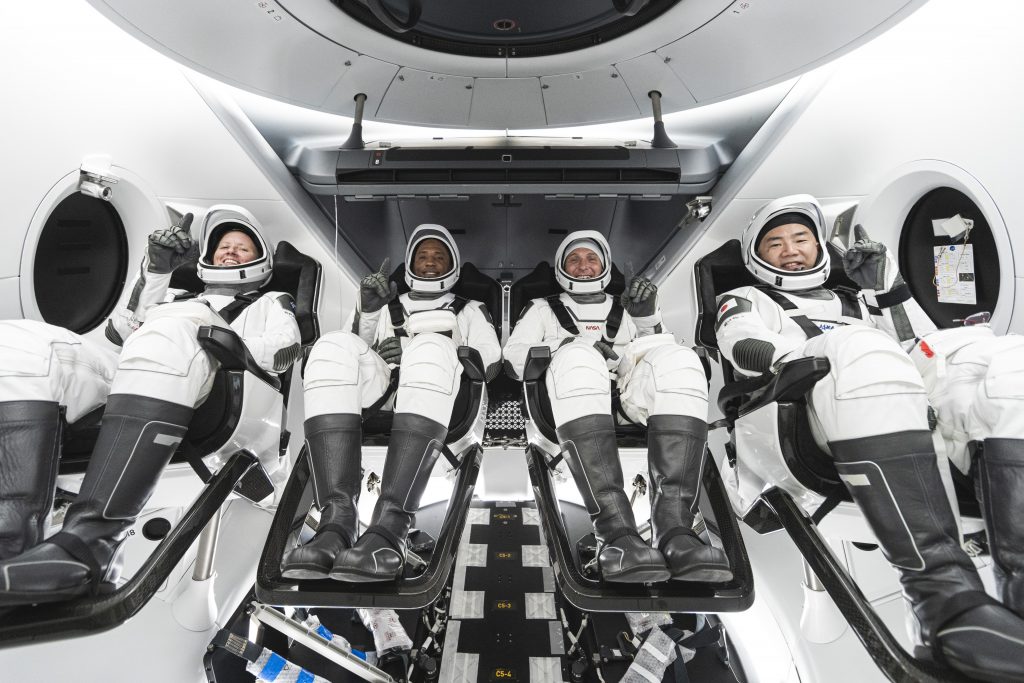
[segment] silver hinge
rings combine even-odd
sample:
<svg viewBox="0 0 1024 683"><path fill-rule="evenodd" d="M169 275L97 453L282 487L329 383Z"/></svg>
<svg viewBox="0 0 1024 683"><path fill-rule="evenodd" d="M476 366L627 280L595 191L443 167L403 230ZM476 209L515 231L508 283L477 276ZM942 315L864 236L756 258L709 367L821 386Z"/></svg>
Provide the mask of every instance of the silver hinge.
<svg viewBox="0 0 1024 683"><path fill-rule="evenodd" d="M713 198L710 196L698 196L686 203L687 212L687 218L690 219L694 218L698 220L702 221L711 213Z"/></svg>

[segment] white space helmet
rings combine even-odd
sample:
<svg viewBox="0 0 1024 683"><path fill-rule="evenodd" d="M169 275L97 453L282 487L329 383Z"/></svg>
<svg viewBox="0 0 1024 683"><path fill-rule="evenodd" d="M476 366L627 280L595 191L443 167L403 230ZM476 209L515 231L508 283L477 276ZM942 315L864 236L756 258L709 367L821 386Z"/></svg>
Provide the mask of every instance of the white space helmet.
<svg viewBox="0 0 1024 683"><path fill-rule="evenodd" d="M611 249L606 239L599 231L589 230L579 230L567 235L558 248L555 257L555 273L558 284L568 293L583 294L602 292L610 283L612 270ZM589 279L580 279L571 277L564 269L564 263L567 255L579 247L586 247L596 252L602 263L603 269L598 277Z"/></svg>
<svg viewBox="0 0 1024 683"><path fill-rule="evenodd" d="M452 236L445 227L435 224L421 224L415 228L408 242L405 259L405 280L410 289L415 292L432 293L446 292L452 289L459 278L461 263L460 255L456 244ZM435 239L440 241L448 250L451 257L452 266L450 270L438 277L430 278L419 277L413 274L412 266L417 247L426 239Z"/></svg>
<svg viewBox="0 0 1024 683"><path fill-rule="evenodd" d="M743 233L741 246L744 265L758 280L778 289L789 291L803 290L823 285L829 276L830 262L824 231L824 219L819 203L812 195L799 194L779 198L761 207L754 215ZM774 267L760 258L757 253L757 246L762 236L771 229L788 223L804 223L814 230L819 246L818 261L810 268L800 271L788 271Z"/></svg>
<svg viewBox="0 0 1024 683"><path fill-rule="evenodd" d="M272 273L273 257L272 250L257 229L258 224L252 214L241 207L233 205L217 205L210 208L205 217L201 233L200 244L201 250L196 272L202 281L208 284L250 284L259 285L269 279ZM227 233L234 231L243 232L251 238L257 247L258 255L253 261L237 265L218 266L213 264L214 253L222 237Z"/></svg>

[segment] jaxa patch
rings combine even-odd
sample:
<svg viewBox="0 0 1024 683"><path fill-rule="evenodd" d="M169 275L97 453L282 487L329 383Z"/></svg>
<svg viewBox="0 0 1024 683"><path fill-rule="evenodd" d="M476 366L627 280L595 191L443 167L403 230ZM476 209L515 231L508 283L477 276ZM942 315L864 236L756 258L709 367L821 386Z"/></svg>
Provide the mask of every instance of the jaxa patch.
<svg viewBox="0 0 1024 683"><path fill-rule="evenodd" d="M727 295L720 302L717 313L716 326L716 332L726 320L735 315L752 310L752 305L750 301L742 297Z"/></svg>

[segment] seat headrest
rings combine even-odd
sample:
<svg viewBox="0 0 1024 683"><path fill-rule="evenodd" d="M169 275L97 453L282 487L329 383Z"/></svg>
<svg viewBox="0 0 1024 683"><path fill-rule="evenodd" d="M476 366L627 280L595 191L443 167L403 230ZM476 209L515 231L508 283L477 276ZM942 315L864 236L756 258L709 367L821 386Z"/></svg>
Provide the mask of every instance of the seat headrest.
<svg viewBox="0 0 1024 683"><path fill-rule="evenodd" d="M317 310L319 302L320 287L322 276L322 268L319 262L299 251L287 241L280 241L275 249L273 275L258 290L263 291L273 291L289 293L294 298L296 307L295 314L303 345L311 344L320 336L320 329ZM192 292L202 292L206 286L198 277L195 264L186 264L173 271L169 287Z"/></svg>
<svg viewBox="0 0 1024 683"><path fill-rule="evenodd" d="M697 261L694 267L694 275L696 283L698 310L695 334L696 341L704 348L718 349L715 327L717 316L717 296L736 288L762 284L743 265L740 241L733 238ZM826 247L829 251L830 260L839 267L832 268L828 279L823 286L830 289L843 288L859 292L859 287L847 277L841 266L842 259L839 253L832 244L828 243Z"/></svg>
<svg viewBox="0 0 1024 683"><path fill-rule="evenodd" d="M516 281L511 285L510 308L510 319L513 325L518 319L521 312L528 302L534 299L560 294L563 290L556 280L554 269L548 262L542 261L530 273ZM605 292L611 295L621 294L625 289L625 277L613 262L611 274L611 280Z"/></svg>

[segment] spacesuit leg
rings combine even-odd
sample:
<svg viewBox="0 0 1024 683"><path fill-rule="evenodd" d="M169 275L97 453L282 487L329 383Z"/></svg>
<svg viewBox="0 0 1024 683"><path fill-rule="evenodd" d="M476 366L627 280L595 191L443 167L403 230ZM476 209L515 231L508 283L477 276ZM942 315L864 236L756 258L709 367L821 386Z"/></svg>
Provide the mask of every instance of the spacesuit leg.
<svg viewBox="0 0 1024 683"><path fill-rule="evenodd" d="M691 349L672 343L648 350L630 374L621 391L623 409L631 419L646 421L651 499L652 544L664 554L673 579L693 581L720 582L733 578L724 551L704 543L693 530L702 472L706 459L708 393L705 373L698 357Z"/></svg>
<svg viewBox="0 0 1024 683"><path fill-rule="evenodd" d="M977 384L968 408L969 435L972 442L982 442L977 463L976 485L979 490L996 577L1003 603L1024 617L1024 464L1024 336L1010 335L984 342L985 353L973 353L976 344L959 351L956 358L966 355L990 359L983 377Z"/></svg>
<svg viewBox="0 0 1024 683"><path fill-rule="evenodd" d="M209 392L213 375L213 363L196 339L199 321L191 317L166 315L151 319L125 342L96 444L78 496L68 510L62 531L30 550L0 565L3 582L0 603L49 602L112 589L121 571L120 551L127 533L153 491L161 473L187 431L194 409Z"/></svg>
<svg viewBox="0 0 1024 683"><path fill-rule="evenodd" d="M340 553L330 574L336 580L355 582L393 581L402 575L406 554L406 539L434 464L444 446L462 371L457 355L457 347L451 338L436 332L416 335L403 351L394 418L381 483L381 492L368 527L353 548Z"/></svg>
<svg viewBox="0 0 1024 683"><path fill-rule="evenodd" d="M36 545L44 536L52 505L61 445L61 405L69 422L104 403L115 370L117 354L91 343L64 329L35 321L18 320L0 322L0 473L0 561Z"/></svg>
<svg viewBox="0 0 1024 683"><path fill-rule="evenodd" d="M568 344L555 351L546 375L546 382L558 439L567 464L593 523L599 546L598 561L604 581L640 583L666 580L670 576L661 553L647 545L639 535L631 507L625 492L615 433L614 419L611 415L610 383L605 359L591 344L581 341Z"/></svg>
<svg viewBox="0 0 1024 683"><path fill-rule="evenodd" d="M909 357L886 334L869 328L849 327L807 341L804 353L829 358L832 371L813 388L810 397L813 417L826 436L839 473L879 541L886 558L899 570L903 587L917 621L921 641L939 659L980 680L1019 680L1024 673L1019 644L1024 642L1024 622L987 596L972 562L959 545L955 519L944 492L927 418L927 402L922 380Z"/></svg>
<svg viewBox="0 0 1024 683"><path fill-rule="evenodd" d="M348 332L338 331L322 336L313 347L306 365L303 381L306 419L304 425L306 449L310 458L314 503L322 511L316 534L310 541L288 553L282 561L282 576L292 579L326 579L337 556L343 550L352 547L356 536L358 520L358 499L361 480L361 411L379 399L387 389L390 371L386 363L358 336Z"/></svg>

